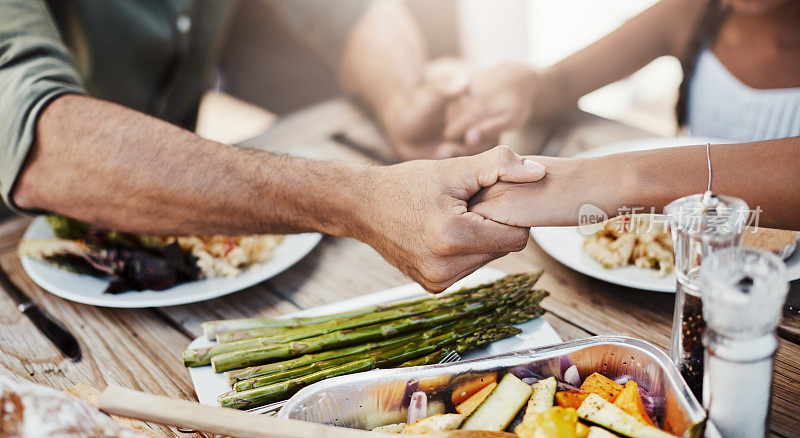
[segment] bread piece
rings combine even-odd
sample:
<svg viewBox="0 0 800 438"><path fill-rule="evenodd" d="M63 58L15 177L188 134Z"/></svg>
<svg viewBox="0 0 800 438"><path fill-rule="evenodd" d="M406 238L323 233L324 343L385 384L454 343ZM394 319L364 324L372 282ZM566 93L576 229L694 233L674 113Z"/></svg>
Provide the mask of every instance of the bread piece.
<svg viewBox="0 0 800 438"><path fill-rule="evenodd" d="M117 423L97 409L75 397L58 392L50 388L28 382L16 383L7 378L0 376L0 430L2 437L46 437L55 436L66 438L100 437L105 438L149 438L147 435L129 429Z"/></svg>
<svg viewBox="0 0 800 438"><path fill-rule="evenodd" d="M757 229L753 227L747 227L743 235L743 246L747 248L754 248L776 253L784 258L788 258L793 252L797 243L797 234L795 231L783 230L759 227Z"/></svg>

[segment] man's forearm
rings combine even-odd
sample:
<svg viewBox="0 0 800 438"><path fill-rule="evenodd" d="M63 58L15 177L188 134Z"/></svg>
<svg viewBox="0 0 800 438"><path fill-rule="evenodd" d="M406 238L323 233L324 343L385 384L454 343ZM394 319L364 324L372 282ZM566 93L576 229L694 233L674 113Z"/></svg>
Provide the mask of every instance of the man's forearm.
<svg viewBox="0 0 800 438"><path fill-rule="evenodd" d="M37 127L37 141L16 184L13 199L20 208L52 211L116 230L157 234L227 234L316 231L339 235L351 235L358 219L362 180L371 169L362 165L313 161L282 156L220 144L202 139L190 132L118 105L82 96L68 95L54 100L40 118Z"/></svg>
<svg viewBox="0 0 800 438"><path fill-rule="evenodd" d="M340 65L341 82L345 90L362 100L379 116L397 94L408 92L422 81L424 65L427 58L426 47L420 30L404 3L395 1L377 1L365 13L350 35Z"/></svg>

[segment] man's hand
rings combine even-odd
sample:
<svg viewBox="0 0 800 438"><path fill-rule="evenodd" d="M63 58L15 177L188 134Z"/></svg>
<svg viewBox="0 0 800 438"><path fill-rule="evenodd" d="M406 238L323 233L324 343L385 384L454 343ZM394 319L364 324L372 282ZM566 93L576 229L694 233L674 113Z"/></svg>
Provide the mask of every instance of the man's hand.
<svg viewBox="0 0 800 438"><path fill-rule="evenodd" d="M438 78L425 81L412 91L397 93L381 112L380 118L386 132L398 155L404 160L417 159L440 159L466 155L466 149L457 142L443 142L443 136L447 107L465 93L467 84L464 79L454 78Z"/></svg>
<svg viewBox="0 0 800 438"><path fill-rule="evenodd" d="M386 259L409 275L429 291L438 292L492 260L513 251L521 251L527 243L528 229L500 224L468 211L467 201L480 190L499 181L518 182L533 182L545 177L545 168L537 163L519 156L506 147L501 146L476 156L439 161L413 161L387 167L374 169L378 174L366 200L364 234L355 236L377 249Z"/></svg>
<svg viewBox="0 0 800 438"><path fill-rule="evenodd" d="M481 152L498 143L499 136L504 131L521 126L531 118L533 106L540 80L540 75L529 67L519 64L504 64L479 72L471 77L467 94L448 107L444 137L446 141L464 143L469 153Z"/></svg>

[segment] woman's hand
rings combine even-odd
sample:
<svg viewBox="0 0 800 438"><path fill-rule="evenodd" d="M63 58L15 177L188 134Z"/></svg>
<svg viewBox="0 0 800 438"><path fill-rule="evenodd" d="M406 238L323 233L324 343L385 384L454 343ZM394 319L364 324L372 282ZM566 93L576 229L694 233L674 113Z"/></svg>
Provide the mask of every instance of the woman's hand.
<svg viewBox="0 0 800 438"><path fill-rule="evenodd" d="M580 209L583 204L591 204L610 214L617 208L612 194L619 190L623 190L623 178L609 178L609 158L559 158L538 156L529 158L544 165L547 169L547 175L540 181L524 184L499 182L478 192L470 201L469 210L493 221L519 227L577 225Z"/></svg>

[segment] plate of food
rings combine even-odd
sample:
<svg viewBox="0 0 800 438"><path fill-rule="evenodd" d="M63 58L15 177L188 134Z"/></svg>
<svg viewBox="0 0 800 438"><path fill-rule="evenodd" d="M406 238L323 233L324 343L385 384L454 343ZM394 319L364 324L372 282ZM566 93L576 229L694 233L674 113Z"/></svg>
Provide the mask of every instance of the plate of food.
<svg viewBox="0 0 800 438"><path fill-rule="evenodd" d="M531 236L543 250L561 263L581 273L612 283L638 289L661 292L675 292L674 255L671 238L665 216L649 214L634 214L614 218L596 225L576 227L540 227L531 229ZM786 260L788 280L800 279L800 252L796 251L798 232L755 227L745 231L744 246L773 251ZM701 137L678 137L674 138L648 138L611 144L584 152L578 155L582 157L600 156L631 151L711 143L715 144L730 143L724 140Z"/></svg>
<svg viewBox="0 0 800 438"><path fill-rule="evenodd" d="M534 286L542 272L504 276L503 272L485 266L461 280L442 294L431 295L416 284L410 284L275 318L253 318L207 322L203 324L204 335L191 342L183 353L184 364L188 367L200 404L248 409L284 400L306 385L329 378L377 368L407 367L439 362L452 350L458 352L465 360L561 342L560 337L540 315L544 312L538 304L548 294Z"/></svg>
<svg viewBox="0 0 800 438"><path fill-rule="evenodd" d="M61 216L41 216L34 219L26 231L18 249L23 269L36 284L49 292L68 300L102 307L135 308L173 306L211 299L244 289L273 277L296 263L310 252L321 240L321 234L312 233L293 235L209 236L155 237L105 231Z"/></svg>

